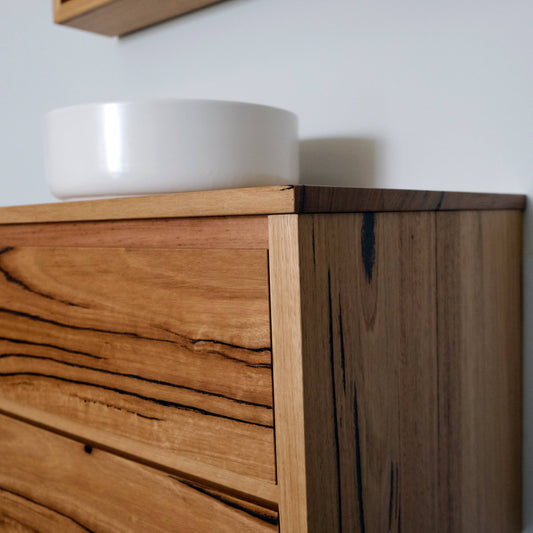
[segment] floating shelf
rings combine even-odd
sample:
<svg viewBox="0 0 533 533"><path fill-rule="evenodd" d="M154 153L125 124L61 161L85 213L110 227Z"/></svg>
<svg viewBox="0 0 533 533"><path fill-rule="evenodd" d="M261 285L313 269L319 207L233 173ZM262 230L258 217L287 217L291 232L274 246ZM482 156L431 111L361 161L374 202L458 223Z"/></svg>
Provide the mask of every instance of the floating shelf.
<svg viewBox="0 0 533 533"><path fill-rule="evenodd" d="M53 0L54 23L61 24L108 36L121 36L219 2L222 0L76 0Z"/></svg>

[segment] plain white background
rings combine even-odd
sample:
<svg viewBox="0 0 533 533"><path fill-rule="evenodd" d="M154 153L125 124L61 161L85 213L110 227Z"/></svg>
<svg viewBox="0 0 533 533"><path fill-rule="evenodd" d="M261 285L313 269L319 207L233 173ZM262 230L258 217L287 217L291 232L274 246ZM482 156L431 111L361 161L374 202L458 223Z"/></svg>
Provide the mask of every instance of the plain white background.
<svg viewBox="0 0 533 533"><path fill-rule="evenodd" d="M484 0L433 2L419 0L232 0L119 40L51 24L51 0L3 1L0 22L0 206L54 201L46 189L42 157L40 119L49 109L83 102L162 97L230 99L268 104L290 109L300 116L302 170L307 182L386 187L533 193L533 3L529 0ZM533 338L529 326L533 317L533 216L526 214L524 280L525 290L524 419L524 526L533 533Z"/></svg>

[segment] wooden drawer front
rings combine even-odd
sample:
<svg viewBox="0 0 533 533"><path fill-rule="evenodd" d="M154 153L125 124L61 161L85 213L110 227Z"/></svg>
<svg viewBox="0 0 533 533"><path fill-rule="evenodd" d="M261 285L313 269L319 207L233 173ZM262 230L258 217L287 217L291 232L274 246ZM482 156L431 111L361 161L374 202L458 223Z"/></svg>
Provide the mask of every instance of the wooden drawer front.
<svg viewBox="0 0 533 533"><path fill-rule="evenodd" d="M277 531L277 513L253 504L131 461L4 416L0 416L0 531L37 531L45 533L70 532L201 532L256 532Z"/></svg>
<svg viewBox="0 0 533 533"><path fill-rule="evenodd" d="M240 474L271 481L275 480L267 258L267 250L205 249L188 250L95 248L4 248L0 257L0 397L39 409L124 437L124 448L130 439Z"/></svg>

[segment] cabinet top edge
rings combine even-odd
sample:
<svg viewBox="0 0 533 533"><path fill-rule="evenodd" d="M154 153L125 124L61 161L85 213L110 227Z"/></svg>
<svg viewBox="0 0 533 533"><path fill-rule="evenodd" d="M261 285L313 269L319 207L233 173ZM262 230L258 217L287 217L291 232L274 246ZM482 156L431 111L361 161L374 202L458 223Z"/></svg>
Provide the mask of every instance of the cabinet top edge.
<svg viewBox="0 0 533 533"><path fill-rule="evenodd" d="M301 185L281 185L277 186L175 193L144 196L17 206L0 207L0 224L142 219L279 214L408 211L526 209L526 196L518 194L485 193L357 188Z"/></svg>

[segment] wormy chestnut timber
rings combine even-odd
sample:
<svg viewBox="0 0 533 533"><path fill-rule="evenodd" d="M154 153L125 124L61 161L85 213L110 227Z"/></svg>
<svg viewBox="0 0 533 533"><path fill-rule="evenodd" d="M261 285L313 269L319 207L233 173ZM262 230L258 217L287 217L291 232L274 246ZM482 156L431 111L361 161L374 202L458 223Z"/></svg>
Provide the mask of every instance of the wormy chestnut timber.
<svg viewBox="0 0 533 533"><path fill-rule="evenodd" d="M243 532L250 533L277 532L278 517L276 512L219 491L207 485L166 473L35 427L0 414L0 455L2 462L0 473L0 531L38 531L42 533L130 532L134 531L167 532L172 531L226 533Z"/></svg>
<svg viewBox="0 0 533 533"><path fill-rule="evenodd" d="M153 529L168 529L167 516L193 531L278 531L285 533L400 531L519 533L521 516L521 241L523 196L289 186L214 191L0 209L0 415L0 487L0 515L9 527L34 526L37 515L54 530L83 527L99 531L142 530L153 508ZM102 501L91 499L102 488Z"/></svg>
<svg viewBox="0 0 533 533"><path fill-rule="evenodd" d="M521 497L521 213L517 211L483 211L475 212L366 213L344 214L270 216L270 260L275 413L281 530L293 533L333 531L368 532L384 531L483 532L506 533L520 531Z"/></svg>
<svg viewBox="0 0 533 533"><path fill-rule="evenodd" d="M0 386L2 397L98 428L141 442L244 475L270 481L275 481L267 259L266 250L199 249L195 250L4 247L0 254Z"/></svg>

